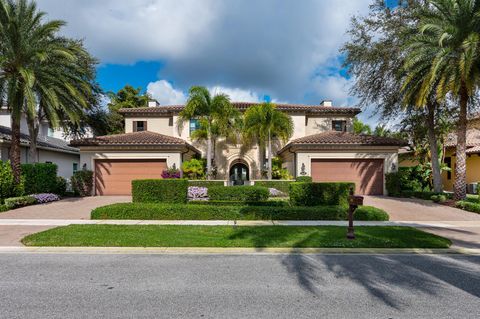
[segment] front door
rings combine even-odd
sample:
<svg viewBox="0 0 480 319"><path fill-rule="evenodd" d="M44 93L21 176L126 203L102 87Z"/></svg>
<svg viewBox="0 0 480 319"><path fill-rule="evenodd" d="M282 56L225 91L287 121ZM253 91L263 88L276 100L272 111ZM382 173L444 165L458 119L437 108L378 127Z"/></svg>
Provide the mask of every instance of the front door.
<svg viewBox="0 0 480 319"><path fill-rule="evenodd" d="M230 170L230 181L231 181L233 185L245 185L246 181L250 180L249 179L249 171L247 165L246 165L242 163L237 163L232 166Z"/></svg>

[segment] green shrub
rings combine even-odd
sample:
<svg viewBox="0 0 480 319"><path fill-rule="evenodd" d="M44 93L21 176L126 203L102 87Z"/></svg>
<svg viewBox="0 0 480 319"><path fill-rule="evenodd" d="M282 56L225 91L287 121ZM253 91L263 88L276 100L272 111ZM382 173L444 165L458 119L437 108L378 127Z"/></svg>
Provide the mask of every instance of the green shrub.
<svg viewBox="0 0 480 319"><path fill-rule="evenodd" d="M214 200L195 200L187 202L190 205L195 205L228 206L258 206L281 207L291 207L290 203L287 201L257 201L253 202L245 201L230 201L224 200L226 201Z"/></svg>
<svg viewBox="0 0 480 319"><path fill-rule="evenodd" d="M464 210L476 213L480 213L480 203L475 203L467 201L457 201L455 205L456 205L456 207Z"/></svg>
<svg viewBox="0 0 480 319"><path fill-rule="evenodd" d="M61 196L65 196L67 188L67 183L66 179L60 176L57 176L57 181L56 186L53 192L53 193L58 195Z"/></svg>
<svg viewBox="0 0 480 319"><path fill-rule="evenodd" d="M0 207L0 213L3 212L4 212L9 210L7 206L3 204L1 204Z"/></svg>
<svg viewBox="0 0 480 319"><path fill-rule="evenodd" d="M356 220L363 221L388 221L389 217L388 213L381 209L375 207L369 206L359 206L355 211L354 215L354 219Z"/></svg>
<svg viewBox="0 0 480 319"><path fill-rule="evenodd" d="M146 203L187 203L188 180L184 179L146 179L144 180L136 180L132 181L132 192L133 202Z"/></svg>
<svg viewBox="0 0 480 319"><path fill-rule="evenodd" d="M208 187L208 193L209 199L214 200L218 200L222 201L226 200L239 201L248 201L252 202L259 201L263 201L267 200L269 196L269 192L268 188L259 186L229 186L225 187L224 186L220 187Z"/></svg>
<svg viewBox="0 0 480 319"><path fill-rule="evenodd" d="M206 187L208 188L214 186L224 186L224 181L212 180L189 180L188 182L188 186Z"/></svg>
<svg viewBox="0 0 480 319"><path fill-rule="evenodd" d="M56 193L58 181L57 180L57 172L58 168L56 164L50 163L35 163L31 164L22 164L22 174L25 180L25 194L50 193Z"/></svg>
<svg viewBox="0 0 480 319"><path fill-rule="evenodd" d="M184 177L195 180L197 179L201 179L205 177L205 168L206 162L204 161L205 160L192 158L191 160L183 162L182 166L182 170L184 175Z"/></svg>
<svg viewBox="0 0 480 319"><path fill-rule="evenodd" d="M277 207L255 206L224 206L196 205L145 203L119 203L94 209L91 214L91 219L127 219L150 220L273 220L344 220L346 217L346 207L334 206L300 207Z"/></svg>
<svg viewBox="0 0 480 319"><path fill-rule="evenodd" d="M386 188L389 196L400 196L404 192L415 192L430 191L429 182L424 180L424 174L420 166L416 166L414 167L400 167L398 172L391 173L387 173L385 177L386 179Z"/></svg>
<svg viewBox="0 0 480 319"><path fill-rule="evenodd" d="M413 198L417 198L427 200L432 200L432 196L440 196L438 195L444 196L447 200L447 198L451 198L453 196L450 194L442 193L438 193L427 191L402 191L401 193L397 195L398 197Z"/></svg>
<svg viewBox="0 0 480 319"><path fill-rule="evenodd" d="M297 182L313 182L312 177L308 176L298 176L296 179Z"/></svg>
<svg viewBox="0 0 480 319"><path fill-rule="evenodd" d="M91 196L93 191L93 172L88 170L82 170L74 173L71 179L72 188L75 194L83 197L84 196Z"/></svg>
<svg viewBox="0 0 480 319"><path fill-rule="evenodd" d="M330 205L335 205L348 206L348 199L350 192L350 190L355 188L355 184L346 182L328 183L317 183L295 182L290 184L290 200L293 206L307 206Z"/></svg>
<svg viewBox="0 0 480 319"><path fill-rule="evenodd" d="M5 200L5 204L6 208L11 209L22 207L35 204L37 200L32 196L28 195L26 196L14 197L6 199Z"/></svg>
<svg viewBox="0 0 480 319"><path fill-rule="evenodd" d="M290 180L257 180L259 181L255 181L255 186L258 186L270 188L274 188L288 195L290 190L289 186L292 181Z"/></svg>
<svg viewBox="0 0 480 319"><path fill-rule="evenodd" d="M442 203L446 202L447 198L448 197L442 194L438 194L440 195L432 195L430 199L435 202L438 203Z"/></svg>
<svg viewBox="0 0 480 319"><path fill-rule="evenodd" d="M0 205L7 198L16 196L20 196L24 194L24 184L23 182L18 185L15 184L15 182L12 169L9 161L0 161Z"/></svg>

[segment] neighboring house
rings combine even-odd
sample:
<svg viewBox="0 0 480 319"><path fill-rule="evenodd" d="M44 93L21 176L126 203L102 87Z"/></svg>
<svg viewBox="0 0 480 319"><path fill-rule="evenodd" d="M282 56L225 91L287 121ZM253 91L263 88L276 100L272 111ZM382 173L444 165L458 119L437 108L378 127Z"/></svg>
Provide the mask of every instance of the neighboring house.
<svg viewBox="0 0 480 319"><path fill-rule="evenodd" d="M312 176L315 181L351 181L356 183L357 193L364 194L385 194L385 173L396 171L398 166L398 150L404 143L395 139L353 134L352 118L361 112L359 108L335 107L328 100L318 105L277 104L278 109L291 115L294 125L294 133L290 141L285 145L277 141L273 151L284 160L284 165L294 177L306 175ZM125 117L125 134L106 136L72 141L71 145L80 148L80 159L81 165L95 172L95 187L97 195L131 194L131 180L141 178L159 178L162 171L168 167L181 168L182 163L196 154L205 156L206 144L202 142L191 141L190 135L198 126L198 122L194 119L182 126L178 125L179 112L185 107L177 104L176 106L157 106L119 110ZM266 163L266 157L257 145L248 147L241 144L233 145L220 140L215 143L214 159L217 170L216 178L232 184L248 184L253 180L260 179ZM255 103L232 103L239 111L243 112Z"/></svg>
<svg viewBox="0 0 480 319"><path fill-rule="evenodd" d="M79 165L80 155L78 148L69 146L69 142L65 139L61 130L53 130L49 127L48 122L42 122L39 131L39 135L37 140L38 148L39 162L48 163L55 163L58 167L58 175L68 179L72 176L74 171L80 169ZM1 161L9 161L11 138L11 121L9 112L4 108L0 108L0 143ZM25 117L22 117L21 124L21 163L30 163L28 151L30 139L26 122Z"/></svg>

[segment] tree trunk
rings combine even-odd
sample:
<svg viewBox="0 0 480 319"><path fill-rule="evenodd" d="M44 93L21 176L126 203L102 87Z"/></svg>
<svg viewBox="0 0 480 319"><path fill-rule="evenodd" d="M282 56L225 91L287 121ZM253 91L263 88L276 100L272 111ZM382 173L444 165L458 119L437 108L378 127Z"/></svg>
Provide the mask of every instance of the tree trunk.
<svg viewBox="0 0 480 319"><path fill-rule="evenodd" d="M455 168L454 195L454 200L462 200L466 198L466 138L467 116L468 93L466 87L462 86L460 94L460 110L457 129L456 163Z"/></svg>
<svg viewBox="0 0 480 319"><path fill-rule="evenodd" d="M12 112L11 117L11 125L12 131L10 153L10 159L11 165L13 172L15 183L18 184L21 182L21 161L20 128L20 117L21 112L18 114L14 114L17 112Z"/></svg>
<svg viewBox="0 0 480 319"><path fill-rule="evenodd" d="M268 141L268 180L272 180L272 144L270 131L269 130Z"/></svg>
<svg viewBox="0 0 480 319"><path fill-rule="evenodd" d="M208 128L207 139L207 179L210 180L211 178L211 174L212 168L211 164L212 152L212 138L210 130L210 128Z"/></svg>
<svg viewBox="0 0 480 319"><path fill-rule="evenodd" d="M29 156L29 162L32 163L38 163L39 160L38 155L37 143L40 123L37 116L33 117L27 116L27 121L30 139Z"/></svg>
<svg viewBox="0 0 480 319"><path fill-rule="evenodd" d="M427 123L428 137L430 148L431 157L432 173L434 192L439 193L443 192L443 187L440 167L440 163L438 151L438 146L436 134L435 129L435 117L436 103L429 103L427 106Z"/></svg>

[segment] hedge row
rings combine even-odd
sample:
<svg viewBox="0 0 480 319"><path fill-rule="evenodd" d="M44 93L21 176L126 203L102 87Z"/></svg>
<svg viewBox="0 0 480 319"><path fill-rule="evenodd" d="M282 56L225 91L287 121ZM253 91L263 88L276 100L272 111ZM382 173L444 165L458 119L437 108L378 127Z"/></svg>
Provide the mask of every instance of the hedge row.
<svg viewBox="0 0 480 319"><path fill-rule="evenodd" d="M427 191L403 191L395 195L395 197L408 198L417 198L427 200L432 200L436 197L440 196L444 196L447 198L451 198L453 194L443 193L439 193Z"/></svg>
<svg viewBox="0 0 480 319"><path fill-rule="evenodd" d="M224 186L224 181L220 181L214 180L215 181L209 180L189 180L188 182L188 186L205 187L210 188L208 187L217 186Z"/></svg>
<svg viewBox="0 0 480 319"><path fill-rule="evenodd" d="M57 176L57 172L58 168L56 164L50 163L36 163L32 164L22 164L21 168L25 183L25 194L48 193L58 193L59 189L58 181Z"/></svg>
<svg viewBox="0 0 480 319"><path fill-rule="evenodd" d="M4 206L5 206L7 210L32 205L36 203L36 199L32 196L28 195L26 196L14 197L6 199L5 200Z"/></svg>
<svg viewBox="0 0 480 319"><path fill-rule="evenodd" d="M290 200L293 206L308 206L331 205L335 205L348 206L348 198L351 190L355 190L355 184L346 182L326 183L318 183L296 182L290 184Z"/></svg>
<svg viewBox="0 0 480 319"><path fill-rule="evenodd" d="M259 186L269 188L274 188L288 195L290 190L290 184L294 181L286 180L257 180L259 181L255 181L255 186Z"/></svg>
<svg viewBox="0 0 480 319"><path fill-rule="evenodd" d="M267 200L269 196L269 192L268 188L259 186L216 186L214 187L208 187L208 193L209 199L215 201L251 201L249 202L263 201Z"/></svg>
<svg viewBox="0 0 480 319"><path fill-rule="evenodd" d="M381 209L375 207L369 206L359 206L355 211L354 215L354 219L356 220L365 221L388 221L389 217L388 213Z"/></svg>
<svg viewBox="0 0 480 319"><path fill-rule="evenodd" d="M162 204L150 203L119 203L94 209L91 214L91 219L118 219L151 220L344 220L346 217L346 211L345 207L337 206L296 207L278 207L256 206L225 206L203 205Z"/></svg>
<svg viewBox="0 0 480 319"><path fill-rule="evenodd" d="M144 203L187 203L188 184L188 180L184 179L146 179L144 180L132 180L132 198L133 202Z"/></svg>
<svg viewBox="0 0 480 319"><path fill-rule="evenodd" d="M201 205L224 206L257 206L280 207L290 207L291 205L289 201L231 201L223 200L225 201L215 200L194 200L187 203L190 205Z"/></svg>

